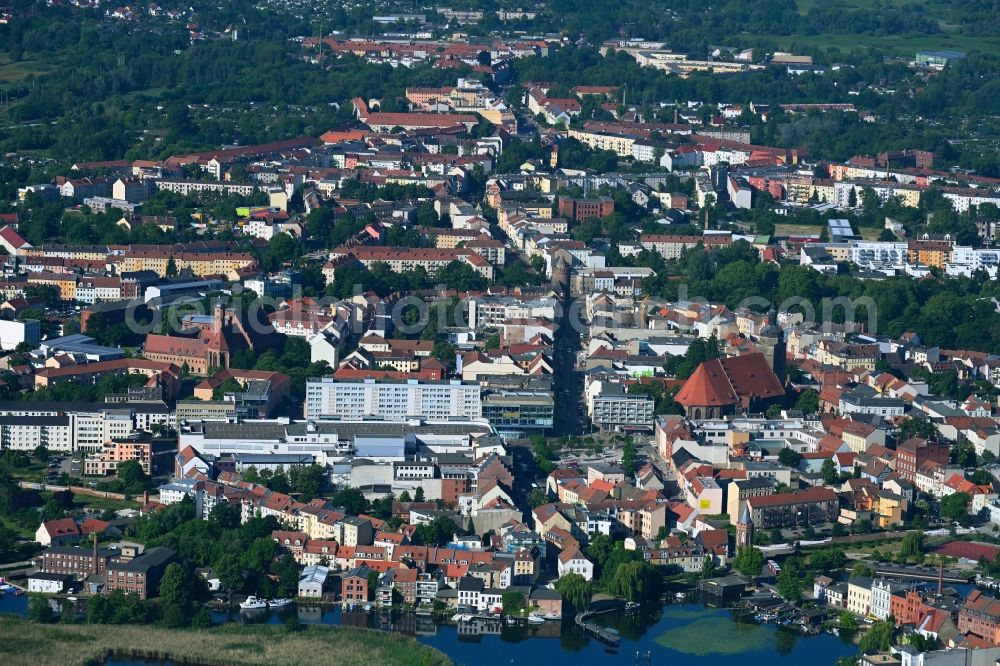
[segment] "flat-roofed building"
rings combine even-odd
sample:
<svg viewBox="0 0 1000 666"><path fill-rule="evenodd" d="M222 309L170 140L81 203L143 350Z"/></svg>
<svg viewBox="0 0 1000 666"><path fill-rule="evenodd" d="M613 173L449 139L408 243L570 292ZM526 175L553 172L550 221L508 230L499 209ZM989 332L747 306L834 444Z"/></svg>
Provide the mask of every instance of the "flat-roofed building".
<svg viewBox="0 0 1000 666"><path fill-rule="evenodd" d="M148 550L133 558L125 561L120 558L113 559L108 563L106 571L104 593L109 594L117 589L127 594L136 594L142 599L158 597L160 581L167 566L176 559L176 553L168 548L157 547Z"/></svg>
<svg viewBox="0 0 1000 666"><path fill-rule="evenodd" d="M815 487L795 492L757 496L746 500L754 525L759 529L765 529L793 527L803 527L835 522L839 513L839 499L834 491L824 487Z"/></svg>
<svg viewBox="0 0 1000 666"><path fill-rule="evenodd" d="M411 418L450 419L477 419L483 417L479 384L456 381L400 381L367 379L362 381L337 380L330 376L307 381L306 390L305 417L311 419L334 417L345 419L361 419L375 417L387 420L405 420Z"/></svg>

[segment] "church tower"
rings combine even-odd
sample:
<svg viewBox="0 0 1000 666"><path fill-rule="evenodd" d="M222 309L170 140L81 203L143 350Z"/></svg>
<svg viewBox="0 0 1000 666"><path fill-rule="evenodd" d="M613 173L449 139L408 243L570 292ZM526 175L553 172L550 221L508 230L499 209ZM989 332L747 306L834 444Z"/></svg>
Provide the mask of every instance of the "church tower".
<svg viewBox="0 0 1000 666"><path fill-rule="evenodd" d="M773 306L767 315L767 323L758 334L758 347L767 359L769 366L783 385L785 380L785 374L786 352L783 332L777 323L777 313Z"/></svg>
<svg viewBox="0 0 1000 666"><path fill-rule="evenodd" d="M753 547L754 531L754 524L750 514L749 505L745 506L742 515L736 526L736 552L738 553L745 548Z"/></svg>

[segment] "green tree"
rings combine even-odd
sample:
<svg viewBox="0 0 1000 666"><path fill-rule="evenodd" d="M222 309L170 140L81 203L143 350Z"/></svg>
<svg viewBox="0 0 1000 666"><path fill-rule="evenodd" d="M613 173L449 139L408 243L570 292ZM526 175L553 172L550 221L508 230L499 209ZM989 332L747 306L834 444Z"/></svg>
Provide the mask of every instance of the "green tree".
<svg viewBox="0 0 1000 666"><path fill-rule="evenodd" d="M792 602L797 602L801 600L803 591L803 584L796 565L790 560L786 560L785 564L778 576L776 580L776 588L779 595L787 601Z"/></svg>
<svg viewBox="0 0 1000 666"><path fill-rule="evenodd" d="M238 592L243 588L244 580L244 572L238 554L230 552L225 552L215 562L214 568L217 575L223 588L230 592Z"/></svg>
<svg viewBox="0 0 1000 666"><path fill-rule="evenodd" d="M242 393L243 391L242 385L233 377L228 377L225 381L213 390L212 399L218 401L223 399L227 393Z"/></svg>
<svg viewBox="0 0 1000 666"><path fill-rule="evenodd" d="M807 415L816 414L819 410L819 395L814 389L805 389L800 395L795 404L795 408Z"/></svg>
<svg viewBox="0 0 1000 666"><path fill-rule="evenodd" d="M622 459L622 467L627 476L634 474L636 467L637 447L633 439L629 436L626 440L623 446Z"/></svg>
<svg viewBox="0 0 1000 666"><path fill-rule="evenodd" d="M427 524L419 525L414 532L414 538L415 542L422 545L435 546L443 546L452 540L455 534L460 531L457 525L450 517L444 516L439 516Z"/></svg>
<svg viewBox="0 0 1000 666"><path fill-rule="evenodd" d="M533 488L528 494L526 499L530 508L534 508L548 503L549 499L545 490L541 488Z"/></svg>
<svg viewBox="0 0 1000 666"><path fill-rule="evenodd" d="M501 597L503 614L508 616L521 614L525 607L523 595L517 591L505 591Z"/></svg>
<svg viewBox="0 0 1000 666"><path fill-rule="evenodd" d="M715 564L714 557L711 555L706 555L704 559L700 574L702 579L709 579L714 577L717 572L717 568Z"/></svg>
<svg viewBox="0 0 1000 666"><path fill-rule="evenodd" d="M940 514L942 518L953 521L963 522L969 520L968 507L970 499L967 493L954 493L943 498L940 505Z"/></svg>
<svg viewBox="0 0 1000 666"><path fill-rule="evenodd" d="M152 487L152 480L144 471L141 464L136 460L130 460L119 463L116 470L117 479L122 483L123 491L128 495L137 495Z"/></svg>
<svg viewBox="0 0 1000 666"><path fill-rule="evenodd" d="M592 594L592 583L586 580L580 574L572 573L559 578L555 584L556 591L560 593L565 601L574 611L579 612L586 610L589 606L590 601Z"/></svg>
<svg viewBox="0 0 1000 666"><path fill-rule="evenodd" d="M843 631L855 631L858 626L857 618L853 614L848 611L841 611L838 617L838 628Z"/></svg>
<svg viewBox="0 0 1000 666"><path fill-rule="evenodd" d="M877 574L874 569L862 562L858 562L853 566L850 574L851 578L860 577L873 577Z"/></svg>
<svg viewBox="0 0 1000 666"><path fill-rule="evenodd" d="M780 463L792 468L797 468L802 458L801 454L789 448L782 448L779 452L778 459Z"/></svg>
<svg viewBox="0 0 1000 666"><path fill-rule="evenodd" d="M974 467L976 464L976 455L975 450L972 444L966 440L958 442L952 446L950 451L951 457L951 461L955 464L962 467Z"/></svg>
<svg viewBox="0 0 1000 666"><path fill-rule="evenodd" d="M891 648L894 631L894 625L887 621L879 621L870 626L866 632L861 637L859 641L859 648L863 654L870 654L887 651Z"/></svg>
<svg viewBox="0 0 1000 666"><path fill-rule="evenodd" d="M167 565L160 583L160 604L163 611L163 619L168 626L175 627L189 626L193 617L194 605L199 598L198 583L202 580L183 565L175 562Z"/></svg>
<svg viewBox="0 0 1000 666"><path fill-rule="evenodd" d="M67 599L64 599L61 604L59 616L60 623L67 624L75 624L77 620L75 608L75 604Z"/></svg>
<svg viewBox="0 0 1000 666"><path fill-rule="evenodd" d="M734 560L733 566L741 573L748 576L755 576L759 575L765 561L765 557L759 549L752 547L745 547L738 552Z"/></svg>
<svg viewBox="0 0 1000 666"><path fill-rule="evenodd" d="M277 562L272 567L271 573L277 576L278 580L277 594L281 597L293 597L297 596L299 573L299 569L292 557L286 554Z"/></svg>
<svg viewBox="0 0 1000 666"><path fill-rule="evenodd" d="M344 487L336 492L330 497L330 501L336 506L341 507L350 515L357 515L365 512L368 507L368 503L363 494L359 489L351 487Z"/></svg>
<svg viewBox="0 0 1000 666"><path fill-rule="evenodd" d="M839 473L837 467L832 458L831 459L827 459L822 463L820 471L824 484L829 485L835 484L839 479Z"/></svg>
<svg viewBox="0 0 1000 666"><path fill-rule="evenodd" d="M913 531L907 533L902 540L898 554L903 562L914 560L918 562L922 561L925 552L924 533L920 531Z"/></svg>
<svg viewBox="0 0 1000 666"><path fill-rule="evenodd" d="M935 426L928 419L917 416L912 416L902 423L899 430L898 441L903 442L913 437L920 437L925 439L934 437L938 434Z"/></svg>
<svg viewBox="0 0 1000 666"><path fill-rule="evenodd" d="M220 529L227 530L232 530L238 528L241 522L241 513L240 508L236 503L224 502L217 502L212 508L209 515L209 522Z"/></svg>
<svg viewBox="0 0 1000 666"><path fill-rule="evenodd" d="M48 598L33 595L29 598L28 603L27 617L32 622L43 624L53 623L54 619L54 613Z"/></svg>
<svg viewBox="0 0 1000 666"><path fill-rule="evenodd" d="M659 595L662 580L659 572L654 566L644 561L631 561L620 564L615 570L608 587L610 593L624 597L631 601L638 601L655 598Z"/></svg>
<svg viewBox="0 0 1000 666"><path fill-rule="evenodd" d="M288 480L291 491L298 494L301 501L308 501L321 495L326 479L326 469L322 466L314 464L306 466L295 466L290 469L288 475Z"/></svg>

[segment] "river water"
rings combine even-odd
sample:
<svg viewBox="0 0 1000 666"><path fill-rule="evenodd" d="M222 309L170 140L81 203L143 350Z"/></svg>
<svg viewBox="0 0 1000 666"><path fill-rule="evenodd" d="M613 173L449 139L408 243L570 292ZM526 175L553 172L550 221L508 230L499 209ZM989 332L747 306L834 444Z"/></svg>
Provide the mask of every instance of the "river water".
<svg viewBox="0 0 1000 666"><path fill-rule="evenodd" d="M490 626L435 624L430 618L411 614L343 611L338 607L301 605L278 612L236 613L213 613L214 621L281 623L293 613L304 624L322 624L367 627L399 632L444 652L459 666L494 666L514 664L557 664L569 657L581 663L747 666L796 665L810 663L816 666L834 663L838 657L856 654L856 647L848 639L826 634L807 636L769 625L735 621L731 610L704 606L696 602L641 609L639 613L628 614L621 612L595 617L600 624L616 628L620 632L621 642L617 651L610 650L601 642L584 634L570 619L541 625L513 626L497 623ZM0 597L0 613L26 614L27 598L7 594ZM140 662L112 659L106 666L132 666Z"/></svg>
<svg viewBox="0 0 1000 666"><path fill-rule="evenodd" d="M826 634L807 636L773 626L736 621L731 610L704 606L697 602L642 609L639 613L619 612L595 617L598 623L620 631L621 642L617 650L612 650L574 625L572 619L535 625L510 626L498 622L490 624L435 624L430 618L411 614L343 611L339 607L301 606L276 613L269 612L213 614L214 621L281 623L294 613L302 624L325 624L375 628L405 634L448 655L457 666L496 666L514 664L557 664L570 657L582 663L635 664L639 663L685 665L756 666L814 664L833 664L838 657L856 654L856 647L849 639Z"/></svg>

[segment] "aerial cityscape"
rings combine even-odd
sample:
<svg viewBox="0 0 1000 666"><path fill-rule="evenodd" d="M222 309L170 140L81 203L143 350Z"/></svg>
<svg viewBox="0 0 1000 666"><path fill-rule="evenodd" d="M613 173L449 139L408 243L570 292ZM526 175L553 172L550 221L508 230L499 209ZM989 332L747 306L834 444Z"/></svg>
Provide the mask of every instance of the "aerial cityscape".
<svg viewBox="0 0 1000 666"><path fill-rule="evenodd" d="M437 6L396 0L171 2L116 6L96 0L0 0L0 665L130 666L494 665L548 663L888 666L1000 666L1000 5L990 0L615 1L465 0Z"/></svg>

